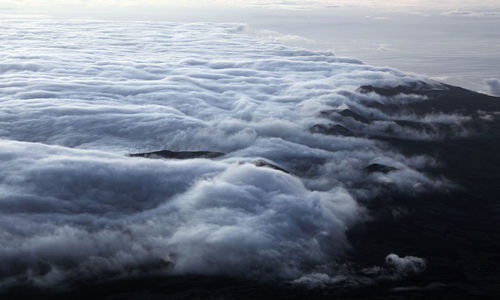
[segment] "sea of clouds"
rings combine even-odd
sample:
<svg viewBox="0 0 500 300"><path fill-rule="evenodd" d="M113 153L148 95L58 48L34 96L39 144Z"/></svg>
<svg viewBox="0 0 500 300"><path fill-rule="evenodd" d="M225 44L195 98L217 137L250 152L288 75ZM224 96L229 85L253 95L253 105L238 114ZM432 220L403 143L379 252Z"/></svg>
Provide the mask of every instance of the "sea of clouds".
<svg viewBox="0 0 500 300"><path fill-rule="evenodd" d="M93 278L101 276L136 276L144 273L226 275L264 279L333 282L348 244L345 233L351 226L368 218L370 214L359 201L368 201L387 187L409 194L448 187L447 181L431 177L420 170L437 164L434 160L425 156L408 157L365 135L344 136L313 133L309 128L326 120L320 116L320 111L346 108L376 117L379 121L366 125L351 119L337 122L359 133L383 133L393 117L367 104L371 102L390 103L409 101L407 97L388 97L357 92L361 85L394 86L417 82L435 83L416 75L402 73L393 69L368 66L355 59L335 57L332 53L290 48L268 40L252 38L242 33L243 26L235 24L74 21L10 21L0 21L0 170L0 286L23 284L51 286L76 278ZM215 159L153 159L129 157L128 152L157 146L172 150L201 150L227 153ZM422 270L426 264L417 258L401 258L391 253L387 262L401 272ZM391 134L409 139L432 139L440 137L405 128ZM455 116L429 115L429 119L460 125L461 120ZM367 172L365 167L375 163L393 167L391 172ZM262 159L287 171L257 166L253 162ZM398 119L415 120L413 115L397 115ZM426 99L415 95L411 102Z"/></svg>

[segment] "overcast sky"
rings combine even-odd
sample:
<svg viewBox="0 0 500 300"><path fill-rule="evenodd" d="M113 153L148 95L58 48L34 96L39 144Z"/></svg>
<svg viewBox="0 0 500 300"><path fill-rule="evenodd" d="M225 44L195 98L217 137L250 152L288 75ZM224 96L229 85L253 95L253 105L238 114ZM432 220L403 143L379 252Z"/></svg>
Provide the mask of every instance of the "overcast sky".
<svg viewBox="0 0 500 300"><path fill-rule="evenodd" d="M60 17L63 12L71 16L80 16L87 15L115 17L119 16L124 17L126 12L134 12L135 18L155 18L158 14L169 15L169 9L185 9L185 14L192 14L201 10L217 9L222 16L227 9L247 9L252 8L257 9L261 8L283 10L309 10L331 8L341 8L381 10L402 11L415 13L432 12L489 13L500 8L500 2L496 0L471 1L467 0L432 1L428 0L391 0L385 1L363 0L304 0L300 1L274 0L269 1L259 0L236 0L232 1L224 0L189 0L185 1L165 0L80 0L0 0L0 8L4 14L41 14ZM165 10L158 11L158 7Z"/></svg>

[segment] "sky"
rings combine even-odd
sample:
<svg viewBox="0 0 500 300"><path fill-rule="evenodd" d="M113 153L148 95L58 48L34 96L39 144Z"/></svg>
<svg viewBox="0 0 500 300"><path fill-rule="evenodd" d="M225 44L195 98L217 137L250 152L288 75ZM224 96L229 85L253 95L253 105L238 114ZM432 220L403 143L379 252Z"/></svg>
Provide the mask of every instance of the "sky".
<svg viewBox="0 0 500 300"><path fill-rule="evenodd" d="M363 0L329 0L277 1L251 0L247 1L239 0L232 1L222 0L207 1L203 0L187 0L183 1L163 0L126 0L122 1L112 0L107 1L99 0L1 0L2 8L15 13L26 12L56 14L74 9L70 14L81 15L86 10L99 9L108 15L113 15L130 8L141 8L142 11L134 10L136 17L147 16L152 14L151 8L163 8L167 9L180 8L188 8L192 10L218 9L222 10L243 8L289 10L309 10L331 8L358 8L378 10L389 10L403 12L451 12L483 12L492 13L492 9L497 10L500 6L499 2L495 0L478 1L458 0L440 1L418 0L393 0L385 1Z"/></svg>

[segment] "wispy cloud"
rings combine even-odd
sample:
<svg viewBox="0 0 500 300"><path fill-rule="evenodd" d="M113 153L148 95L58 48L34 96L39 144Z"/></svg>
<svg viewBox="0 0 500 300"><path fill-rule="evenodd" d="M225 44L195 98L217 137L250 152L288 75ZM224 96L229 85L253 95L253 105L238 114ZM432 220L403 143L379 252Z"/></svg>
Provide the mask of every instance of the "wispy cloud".
<svg viewBox="0 0 500 300"><path fill-rule="evenodd" d="M492 78L485 80L485 81L488 86L490 90L490 91L493 95L500 96L500 80L496 78Z"/></svg>

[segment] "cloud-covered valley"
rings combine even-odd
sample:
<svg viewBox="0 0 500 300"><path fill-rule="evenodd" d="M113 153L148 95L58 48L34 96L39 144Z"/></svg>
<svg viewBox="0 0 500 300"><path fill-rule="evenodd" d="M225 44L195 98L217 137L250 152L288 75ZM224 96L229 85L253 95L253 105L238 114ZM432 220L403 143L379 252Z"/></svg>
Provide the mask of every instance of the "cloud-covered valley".
<svg viewBox="0 0 500 300"><path fill-rule="evenodd" d="M389 189L408 194L447 189L453 185L444 178L429 175L426 171L440 163L431 157L405 155L384 143L381 139L435 140L471 134L470 117L459 112L418 115L414 112L392 111L386 107L428 100L425 95L416 93L389 95L370 87L420 86L431 90L445 87L421 76L365 65L356 59L335 57L332 53L290 48L271 41L254 39L242 33L242 25L75 21L12 21L0 21L3 42L0 46L0 258L0 287L24 283L48 286L70 279L111 273L121 276L152 272L167 274L217 274L265 279L296 280L312 274L337 275L337 260L349 246L345 235L351 226L371 216L362 204ZM143 151L152 147L181 151L212 151L225 154L213 159L153 159L128 157L129 151ZM255 164L256 160L264 160L280 169ZM393 261L404 261L395 255Z"/></svg>

